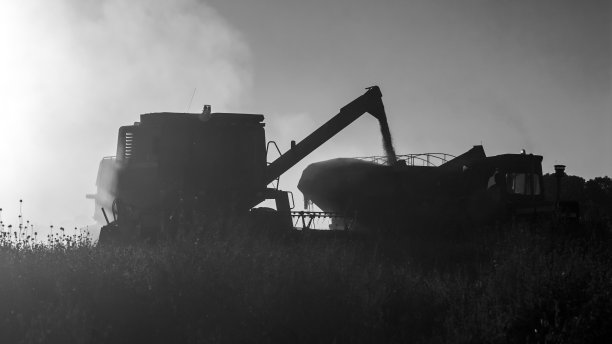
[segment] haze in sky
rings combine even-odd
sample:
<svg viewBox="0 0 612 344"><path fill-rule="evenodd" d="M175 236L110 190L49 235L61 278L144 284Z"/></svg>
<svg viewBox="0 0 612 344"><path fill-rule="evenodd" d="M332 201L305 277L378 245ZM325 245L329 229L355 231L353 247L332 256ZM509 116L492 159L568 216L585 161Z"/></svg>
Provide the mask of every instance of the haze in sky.
<svg viewBox="0 0 612 344"><path fill-rule="evenodd" d="M286 150L291 139L300 140L338 112L341 107L364 92L365 86L380 85L397 153L445 152L457 155L482 142L488 155L526 151L544 156L543 171L550 172L554 163L566 163L568 173L588 178L612 174L612 64L611 1L603 0L583 2L566 0L366 1L198 0L154 1L0 0L0 158L0 205L5 223L17 223L18 199L24 199L24 217L42 225L80 226L89 223L94 204L83 197L93 192L99 158L115 154L118 127L138 120L140 113L168 111L200 111L203 104L212 104L213 110L265 114L267 135ZM383 155L377 120L366 115L281 177L281 188L296 192L296 204L301 204L296 187L301 171L311 162L337 157Z"/></svg>
<svg viewBox="0 0 612 344"><path fill-rule="evenodd" d="M98 164L102 156L115 155L118 127L138 121L141 113L161 111L186 111L195 88L192 111L199 111L205 101L221 109L232 103L238 104L251 85L250 50L243 37L210 6L193 0L167 1L131 1L111 0L97 1L63 0L51 2L40 0L27 0L16 2L1 1L0 16L0 29L2 52L0 56L0 131L2 166L0 185L0 203L4 222L16 224L19 199L23 199L23 217L45 227L50 224L71 228L92 223L93 201L85 199L85 193L95 193L95 183Z"/></svg>

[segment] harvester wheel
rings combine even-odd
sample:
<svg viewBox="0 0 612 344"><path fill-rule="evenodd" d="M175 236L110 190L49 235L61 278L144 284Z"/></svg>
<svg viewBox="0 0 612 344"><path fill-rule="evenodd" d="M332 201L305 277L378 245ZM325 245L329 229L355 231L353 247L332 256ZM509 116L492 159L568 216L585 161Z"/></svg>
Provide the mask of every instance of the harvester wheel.
<svg viewBox="0 0 612 344"><path fill-rule="evenodd" d="M250 213L250 222L251 232L256 233L276 234L285 232L292 228L287 228L286 220L284 222L283 214L274 209L265 207L261 207L252 209Z"/></svg>

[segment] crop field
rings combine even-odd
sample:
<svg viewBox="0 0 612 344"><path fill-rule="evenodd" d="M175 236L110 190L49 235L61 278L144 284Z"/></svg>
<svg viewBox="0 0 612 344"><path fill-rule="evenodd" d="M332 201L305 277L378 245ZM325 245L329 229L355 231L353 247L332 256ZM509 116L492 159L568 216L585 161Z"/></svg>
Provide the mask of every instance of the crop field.
<svg viewBox="0 0 612 344"><path fill-rule="evenodd" d="M463 236L403 236L399 238L350 237L327 235L256 236L243 232L237 224L234 229L206 228L168 242L130 246L96 247L86 240L68 241L62 237L51 246L24 245L4 240L0 246L0 343L375 343L603 343L612 338L612 251L608 237L609 225L598 224L569 229L558 224L486 226Z"/></svg>

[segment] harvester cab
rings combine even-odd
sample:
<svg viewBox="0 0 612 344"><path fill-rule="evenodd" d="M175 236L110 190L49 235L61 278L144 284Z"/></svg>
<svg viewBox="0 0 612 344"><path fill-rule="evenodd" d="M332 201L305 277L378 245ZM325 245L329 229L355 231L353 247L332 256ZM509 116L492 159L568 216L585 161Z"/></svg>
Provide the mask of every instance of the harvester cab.
<svg viewBox="0 0 612 344"><path fill-rule="evenodd" d="M542 163L542 155L524 154L505 154L483 158L471 162L465 171L465 179L469 182L469 186L471 207L469 211L473 218L480 218L484 217L490 220L529 216L533 216L552 211L552 206L545 201L541 161Z"/></svg>

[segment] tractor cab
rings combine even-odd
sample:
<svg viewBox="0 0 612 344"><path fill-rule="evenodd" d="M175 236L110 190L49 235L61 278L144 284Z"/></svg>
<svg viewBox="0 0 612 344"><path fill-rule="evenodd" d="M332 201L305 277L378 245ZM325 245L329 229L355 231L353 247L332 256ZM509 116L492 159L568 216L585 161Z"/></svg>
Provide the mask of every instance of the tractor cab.
<svg viewBox="0 0 612 344"><path fill-rule="evenodd" d="M508 215L514 216L539 213L550 207L546 203L544 195L542 169L541 165L542 156L530 154L503 154L486 158L473 162L468 170L476 190L485 190L486 196L486 202L492 202L496 207Z"/></svg>

